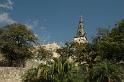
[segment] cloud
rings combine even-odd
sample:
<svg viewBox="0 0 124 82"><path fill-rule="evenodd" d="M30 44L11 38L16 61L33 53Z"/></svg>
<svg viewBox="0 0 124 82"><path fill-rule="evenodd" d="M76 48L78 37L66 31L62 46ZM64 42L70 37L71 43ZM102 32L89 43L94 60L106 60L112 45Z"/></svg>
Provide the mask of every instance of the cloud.
<svg viewBox="0 0 124 82"><path fill-rule="evenodd" d="M13 5L14 3L10 0L6 0L6 2L4 3L0 3L0 8L7 9L13 9Z"/></svg>
<svg viewBox="0 0 124 82"><path fill-rule="evenodd" d="M0 10L3 12L0 12L0 25L3 25L15 23L17 21L15 21L10 17L8 12L7 11L5 12L4 10L7 9L12 10L13 8L14 3L10 0L6 0L6 2L2 3L0 3L0 9L4 9L2 10L4 11Z"/></svg>
<svg viewBox="0 0 124 82"><path fill-rule="evenodd" d="M46 31L46 27L41 23L41 20L31 20L31 19L27 21L26 20L25 24L28 28L33 30L36 31L44 31L45 32Z"/></svg>
<svg viewBox="0 0 124 82"><path fill-rule="evenodd" d="M40 20L31 20L31 19L27 21L25 25L29 28L31 29L38 30L45 30L47 28L41 24Z"/></svg>
<svg viewBox="0 0 124 82"><path fill-rule="evenodd" d="M1 13L0 16L0 25L3 24L11 24L17 22L13 20L9 15L10 14L3 12L5 13Z"/></svg>

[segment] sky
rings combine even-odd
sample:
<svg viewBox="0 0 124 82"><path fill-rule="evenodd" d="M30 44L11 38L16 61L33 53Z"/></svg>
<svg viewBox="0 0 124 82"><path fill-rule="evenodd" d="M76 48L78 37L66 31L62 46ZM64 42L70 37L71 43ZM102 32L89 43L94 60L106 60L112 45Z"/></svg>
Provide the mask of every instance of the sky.
<svg viewBox="0 0 124 82"><path fill-rule="evenodd" d="M34 33L38 35L39 39L40 42L45 43L49 43L56 42L60 44L64 43L64 42L73 40L74 37L76 33L77 27L79 20L80 16L83 16L84 23L84 27L88 40L91 41L96 32L96 29L100 27L111 27L116 23L122 19L124 18L124 0L0 0L0 26L15 23L15 22L24 24L28 26L28 28L32 29L34 32Z"/></svg>

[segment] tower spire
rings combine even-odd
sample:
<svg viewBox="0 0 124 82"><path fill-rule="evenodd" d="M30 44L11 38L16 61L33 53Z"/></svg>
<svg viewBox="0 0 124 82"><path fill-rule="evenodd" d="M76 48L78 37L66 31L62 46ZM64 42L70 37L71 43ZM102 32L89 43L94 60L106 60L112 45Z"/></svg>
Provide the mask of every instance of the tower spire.
<svg viewBox="0 0 124 82"><path fill-rule="evenodd" d="M85 36L84 28L83 21L83 17L81 15L80 18L77 31L76 37L81 37Z"/></svg>
<svg viewBox="0 0 124 82"><path fill-rule="evenodd" d="M74 42L83 43L87 43L88 42L86 37L85 34L83 21L83 17L81 15L80 18L77 31L76 35L74 39Z"/></svg>

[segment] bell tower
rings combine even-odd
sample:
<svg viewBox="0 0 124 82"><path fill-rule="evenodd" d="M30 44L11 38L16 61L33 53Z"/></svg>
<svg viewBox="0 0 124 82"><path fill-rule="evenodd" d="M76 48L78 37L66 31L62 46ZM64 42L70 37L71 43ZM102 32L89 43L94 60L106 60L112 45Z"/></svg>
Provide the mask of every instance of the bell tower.
<svg viewBox="0 0 124 82"><path fill-rule="evenodd" d="M75 37L74 38L74 42L81 43L88 43L85 33L84 28L83 19L81 15L79 22L77 32Z"/></svg>

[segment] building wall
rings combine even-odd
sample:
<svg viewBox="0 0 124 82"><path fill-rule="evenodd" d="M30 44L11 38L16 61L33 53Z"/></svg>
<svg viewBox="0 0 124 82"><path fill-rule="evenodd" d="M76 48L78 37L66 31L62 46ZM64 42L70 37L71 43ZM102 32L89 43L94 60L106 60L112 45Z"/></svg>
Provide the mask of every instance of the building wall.
<svg viewBox="0 0 124 82"><path fill-rule="evenodd" d="M30 60L26 62L26 67L25 68L19 67L0 67L0 82L22 82L21 79L22 73L23 75L25 71L33 67L37 67L38 65L38 63L33 60Z"/></svg>
<svg viewBox="0 0 124 82"><path fill-rule="evenodd" d="M25 69L24 68L10 67L0 67L0 82L21 82L21 75L24 73Z"/></svg>

